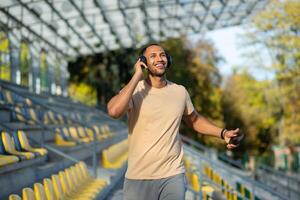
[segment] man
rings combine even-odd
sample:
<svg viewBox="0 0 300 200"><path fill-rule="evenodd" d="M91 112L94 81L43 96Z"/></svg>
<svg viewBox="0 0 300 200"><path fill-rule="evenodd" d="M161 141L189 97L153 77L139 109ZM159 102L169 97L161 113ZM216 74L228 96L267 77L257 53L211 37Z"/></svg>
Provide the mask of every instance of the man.
<svg viewBox="0 0 300 200"><path fill-rule="evenodd" d="M110 100L107 106L109 115L114 118L118 118L127 112L129 129L128 131L129 147L128 168L125 176L124 187L124 200L185 200L185 170L183 164L183 150L179 135L179 127L182 119L197 132L212 136L224 138L228 149L232 149L238 146L229 143L230 139L238 135L239 129L233 130L228 130L217 127L196 112L191 101L188 93L184 87L176 84L166 79L165 73L171 61L169 56L159 44L150 44L143 49L141 53L144 57L139 59L134 66L135 72L128 84L115 96ZM147 78L143 81L143 74L142 67L148 70Z"/></svg>

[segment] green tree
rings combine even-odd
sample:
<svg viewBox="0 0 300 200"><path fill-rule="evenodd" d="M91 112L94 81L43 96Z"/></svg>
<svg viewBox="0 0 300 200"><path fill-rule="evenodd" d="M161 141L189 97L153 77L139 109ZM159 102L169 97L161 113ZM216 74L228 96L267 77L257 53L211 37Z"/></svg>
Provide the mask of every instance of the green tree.
<svg viewBox="0 0 300 200"><path fill-rule="evenodd" d="M278 115L279 119L276 124L279 132L278 142L281 144L285 144L289 143L296 144L300 144L300 62L300 2L295 0L284 1L274 0L268 4L265 10L257 15L253 20L252 27L248 33L248 38L251 45L263 46L267 48L272 59L272 64L270 68L276 75L272 90L275 98L281 111ZM277 93L274 92L276 89Z"/></svg>
<svg viewBox="0 0 300 200"><path fill-rule="evenodd" d="M270 149L268 148L274 141L276 130L274 126L277 120L276 115L281 111L276 108L277 102L273 100L269 88L271 88L271 81L258 81L246 71L238 73L233 74L226 82L222 99L222 102L224 114L224 120L228 128L240 127L243 134L245 132L246 138L239 150L239 154L247 151L250 155L259 155Z"/></svg>

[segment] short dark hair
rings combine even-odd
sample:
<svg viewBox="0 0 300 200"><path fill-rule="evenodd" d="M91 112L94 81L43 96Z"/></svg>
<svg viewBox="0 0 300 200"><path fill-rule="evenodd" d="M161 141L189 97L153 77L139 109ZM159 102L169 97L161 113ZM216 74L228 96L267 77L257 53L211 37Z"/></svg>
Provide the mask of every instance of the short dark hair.
<svg viewBox="0 0 300 200"><path fill-rule="evenodd" d="M140 54L138 55L143 56L148 47L153 46L158 46L162 47L160 44L156 43L150 43L146 45L140 50Z"/></svg>

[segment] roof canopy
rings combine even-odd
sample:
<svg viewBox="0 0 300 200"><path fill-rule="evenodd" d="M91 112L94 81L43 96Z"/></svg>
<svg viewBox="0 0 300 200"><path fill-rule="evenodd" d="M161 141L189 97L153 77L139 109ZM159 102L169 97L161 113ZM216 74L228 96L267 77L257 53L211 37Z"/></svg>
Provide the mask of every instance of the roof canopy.
<svg viewBox="0 0 300 200"><path fill-rule="evenodd" d="M253 15L265 6L268 0L0 0L0 27L20 38L27 38L34 45L39 45L46 49L71 57L90 54L122 48L133 47L138 47L150 41L161 41L171 37L177 37L181 34L198 34L211 30L245 23Z"/></svg>

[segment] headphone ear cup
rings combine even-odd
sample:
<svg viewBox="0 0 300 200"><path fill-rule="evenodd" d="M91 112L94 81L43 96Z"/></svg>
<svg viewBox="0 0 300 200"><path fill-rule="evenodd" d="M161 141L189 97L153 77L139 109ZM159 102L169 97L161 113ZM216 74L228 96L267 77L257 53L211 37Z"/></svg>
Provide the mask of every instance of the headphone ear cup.
<svg viewBox="0 0 300 200"><path fill-rule="evenodd" d="M167 55L167 59L168 63L167 64L167 68L169 68L172 64L173 60L172 62L172 58L169 54L165 54Z"/></svg>
<svg viewBox="0 0 300 200"><path fill-rule="evenodd" d="M142 55L138 58L146 65L147 65L147 60L145 56Z"/></svg>

